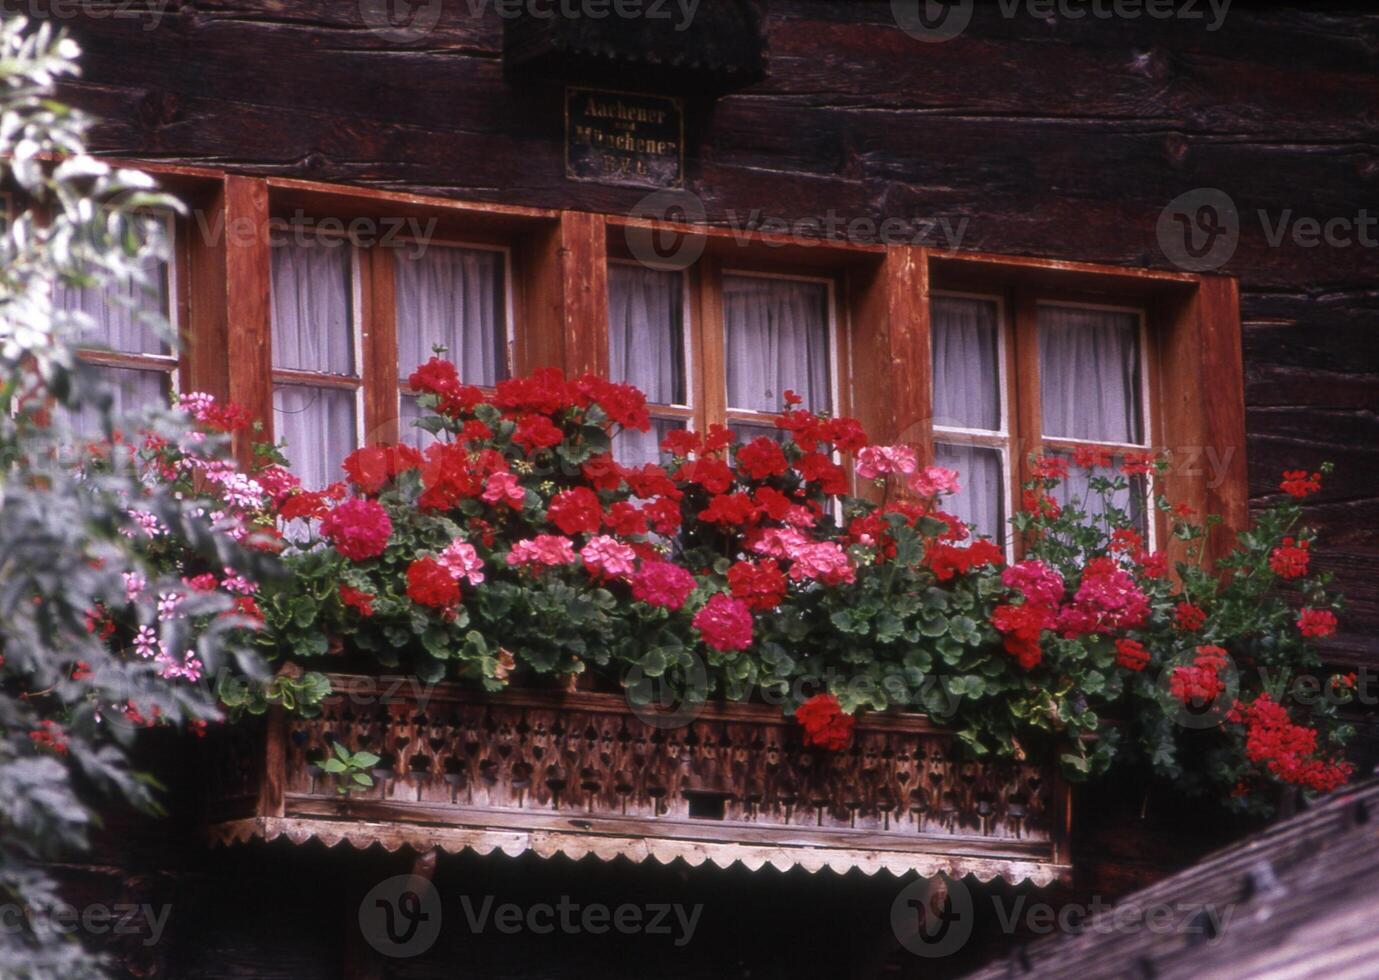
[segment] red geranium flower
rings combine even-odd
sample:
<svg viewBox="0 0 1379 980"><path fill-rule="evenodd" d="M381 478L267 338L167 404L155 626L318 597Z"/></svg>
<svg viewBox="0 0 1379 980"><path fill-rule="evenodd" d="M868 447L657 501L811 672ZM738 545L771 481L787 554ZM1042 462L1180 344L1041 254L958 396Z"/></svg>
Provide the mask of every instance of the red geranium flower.
<svg viewBox="0 0 1379 980"><path fill-rule="evenodd" d="M779 444L773 440L765 437L758 437L746 444L738 447L736 454L736 462L740 471L751 480L760 481L784 474L788 469L788 463Z"/></svg>
<svg viewBox="0 0 1379 980"><path fill-rule="evenodd" d="M632 537L645 534L649 528L646 515L629 501L619 501L611 505L605 519L608 528L618 537Z"/></svg>
<svg viewBox="0 0 1379 980"><path fill-rule="evenodd" d="M1189 602L1181 601L1175 607L1175 625L1178 630L1185 632L1193 632L1201 628L1206 619L1206 614L1203 610Z"/></svg>
<svg viewBox="0 0 1379 980"><path fill-rule="evenodd" d="M1132 639L1120 639L1115 642L1117 654L1116 660L1118 665L1132 671L1142 671L1149 663L1150 655L1147 649L1139 642Z"/></svg>
<svg viewBox="0 0 1379 980"><path fill-rule="evenodd" d="M746 493L737 493L716 495L710 498L708 507L699 513L699 520L727 527L743 527L754 522L758 515L758 509Z"/></svg>
<svg viewBox="0 0 1379 980"><path fill-rule="evenodd" d="M558 493L552 498L547 511L547 519L567 535L586 533L593 534L598 532L602 524L602 509L597 495L587 487L578 487Z"/></svg>
<svg viewBox="0 0 1379 980"><path fill-rule="evenodd" d="M1027 670L1036 667L1042 660L1042 650L1038 642L1043 631L1055 627L1055 618L1052 610L1040 604L1026 602L1019 605L998 605L991 615L991 622L1003 636L1003 644L1007 652L1016 658L1021 667Z"/></svg>
<svg viewBox="0 0 1379 980"><path fill-rule="evenodd" d="M727 572L728 585L733 596L743 601L752 609L758 611L769 611L778 607L785 597L787 589L787 580L776 561L740 561L733 564Z"/></svg>
<svg viewBox="0 0 1379 980"><path fill-rule="evenodd" d="M829 421L827 428L828 438L838 450L848 453L856 453L867 445L868 438L861 424L857 419L848 417L838 417Z"/></svg>
<svg viewBox="0 0 1379 980"><path fill-rule="evenodd" d="M345 458L343 468L352 483L366 494L376 494L390 481L402 473L419 467L423 461L420 452L411 446L398 445L367 447L358 449Z"/></svg>
<svg viewBox="0 0 1379 980"><path fill-rule="evenodd" d="M344 605L355 609L363 617L373 616L373 602L376 596L353 587L342 582L339 586L339 595Z"/></svg>
<svg viewBox="0 0 1379 980"><path fill-rule="evenodd" d="M702 447L702 438L696 433L687 429L676 429L667 433L660 443L660 448L675 457L686 458L699 452Z"/></svg>
<svg viewBox="0 0 1379 980"><path fill-rule="evenodd" d="M584 463L581 469L582 474L596 490L617 490L623 482L623 468L616 461L611 453L603 453L593 457Z"/></svg>
<svg viewBox="0 0 1379 980"><path fill-rule="evenodd" d="M1284 471L1280 488L1291 496L1297 499L1302 499L1321 490L1321 475L1318 471L1310 474L1305 470Z"/></svg>
<svg viewBox="0 0 1379 980"><path fill-rule="evenodd" d="M441 609L446 609L458 603L460 598L460 590L458 582L448 569L433 557L425 556L412 562L407 569L407 594L416 604Z"/></svg>
<svg viewBox="0 0 1379 980"><path fill-rule="evenodd" d="M1335 633L1337 625L1337 618L1331 611L1322 609L1304 608L1299 615L1297 622L1299 629L1303 636L1314 638L1325 638Z"/></svg>
<svg viewBox="0 0 1379 980"><path fill-rule="evenodd" d="M519 420L512 441L530 453L560 445L564 438L564 433L544 415L524 415Z"/></svg>
<svg viewBox="0 0 1379 980"><path fill-rule="evenodd" d="M840 703L833 694L817 694L796 708L795 719L803 727L803 744L830 751L842 751L851 744L855 719L842 711Z"/></svg>
<svg viewBox="0 0 1379 980"><path fill-rule="evenodd" d="M1045 480L1060 480L1068 478L1069 461L1064 457L1053 455L1042 455L1032 458L1031 463L1031 473L1036 479Z"/></svg>
<svg viewBox="0 0 1379 980"><path fill-rule="evenodd" d="M1268 561L1270 567L1276 574L1285 579L1293 579L1306 575L1308 570L1310 542L1306 540L1298 541L1290 537L1285 539L1281 545L1273 550Z"/></svg>
<svg viewBox="0 0 1379 980"><path fill-rule="evenodd" d="M685 464L678 469L675 475L676 480L698 485L711 494L721 494L727 492L734 482L734 474L730 467L722 460L715 457L697 459Z"/></svg>
<svg viewBox="0 0 1379 980"><path fill-rule="evenodd" d="M801 457L796 464L796 469L807 482L817 484L819 491L826 495L835 495L846 494L849 488L847 474L843 467L824 454L811 452Z"/></svg>
<svg viewBox="0 0 1379 980"><path fill-rule="evenodd" d="M1004 554L998 546L986 539L979 539L964 548L941 541L932 542L924 558L938 581L948 581L958 574L966 574L976 567L1001 565L1004 561Z"/></svg>

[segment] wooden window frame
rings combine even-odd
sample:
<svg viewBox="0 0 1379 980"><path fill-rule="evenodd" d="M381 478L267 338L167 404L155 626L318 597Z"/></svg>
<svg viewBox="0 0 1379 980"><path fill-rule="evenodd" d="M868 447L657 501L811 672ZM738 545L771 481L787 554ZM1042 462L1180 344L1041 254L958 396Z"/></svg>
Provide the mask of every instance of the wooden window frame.
<svg viewBox="0 0 1379 980"><path fill-rule="evenodd" d="M341 244L333 246L314 243L308 247L338 247L346 249L348 255L350 336L353 374L345 375L272 365L270 373L270 382L274 394L281 387L328 389L353 392L354 398L354 448L367 444L366 393L372 370L365 357L369 331L364 304L368 288L368 270L371 260L365 257L362 250L343 232L313 231L313 237L339 240ZM270 433L275 433L278 409L274 408L274 413L265 424ZM270 219L270 234L281 229ZM270 312L272 282L270 266ZM271 323L270 319L270 357L271 353Z"/></svg>
<svg viewBox="0 0 1379 980"><path fill-rule="evenodd" d="M1015 350L1013 379L1016 410L1013 439L1017 457L1012 477L1014 487L1030 479L1029 458L1047 450L1070 451L1077 445L1099 446L1117 453L1145 451L1168 453L1169 473L1147 479L1147 522L1151 546L1164 546L1177 558L1183 547L1169 535L1169 518L1152 505L1159 493L1186 503L1199 513L1218 513L1225 519L1209 540L1208 557L1216 557L1228 546L1231 530L1244 528L1249 520L1245 468L1243 375L1237 283L1229 277L1157 271L973 253L960 255L930 252L924 256L929 295L954 290L999 291L1006 299ZM1078 306L1134 312L1140 315L1142 445L1105 443L1043 435L1038 366L1038 306ZM1197 461L1205 456L1220 463L1219 481L1213 483Z"/></svg>
<svg viewBox="0 0 1379 980"><path fill-rule="evenodd" d="M682 272L688 291L686 337L692 345L689 385L694 410L676 413L693 430L704 432L712 425L726 425L735 421L760 424L773 422L781 413L760 413L728 406L722 280L725 274L815 282L826 286L829 337L831 413L850 416L859 409L853 386L854 328L859 312L853 278L861 270L871 270L886 253L883 247L833 242L808 243L782 236L697 227L688 230L690 261L655 263L635 258L628 240L633 231L683 231L679 225L608 215L605 261ZM602 346L595 370L608 373L606 311L602 320Z"/></svg>

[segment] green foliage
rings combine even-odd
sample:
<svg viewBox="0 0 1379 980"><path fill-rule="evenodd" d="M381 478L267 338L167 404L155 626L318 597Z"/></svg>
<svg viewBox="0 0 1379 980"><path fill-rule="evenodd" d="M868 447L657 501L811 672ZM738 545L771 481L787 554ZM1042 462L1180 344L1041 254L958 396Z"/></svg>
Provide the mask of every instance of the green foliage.
<svg viewBox="0 0 1379 980"><path fill-rule="evenodd" d="M320 763L321 769L326 773L336 777L336 790L342 795L347 795L361 788L370 788L375 784L370 771L380 762L380 757L367 751L351 752L339 743L332 743L333 755L326 758Z"/></svg>
<svg viewBox="0 0 1379 980"><path fill-rule="evenodd" d="M227 593L188 590L182 577L207 569L259 581L273 574L274 562L242 546L208 518L207 500L143 479L140 454L114 434L142 432L175 446L191 432L186 414L165 409L129 419L112 413L112 392L100 374L75 357L75 339L91 325L85 314L66 312L53 302L57 283L127 296L153 288L143 269L166 248L147 208L177 209L144 174L111 168L83 151L88 119L51 100L53 81L75 73L76 46L44 25L30 31L22 18L0 21L0 174L15 193L15 212L0 240L0 556L0 902L40 910L17 928L0 929L0 977L72 979L103 975L106 964L41 914L59 898L44 862L68 859L85 846L100 805L113 798L147 810L157 809L151 780L131 767L128 752L139 730L150 724L204 723L221 717L209 678L225 674L264 678L263 664L245 641L248 623ZM98 461L85 454L73 420L79 412L107 436ZM148 657L135 653L132 639L139 626L149 631ZM184 596L175 613L157 608L161 594ZM149 316L148 325L175 343L167 323ZM154 640L169 654L160 660L151 655Z"/></svg>

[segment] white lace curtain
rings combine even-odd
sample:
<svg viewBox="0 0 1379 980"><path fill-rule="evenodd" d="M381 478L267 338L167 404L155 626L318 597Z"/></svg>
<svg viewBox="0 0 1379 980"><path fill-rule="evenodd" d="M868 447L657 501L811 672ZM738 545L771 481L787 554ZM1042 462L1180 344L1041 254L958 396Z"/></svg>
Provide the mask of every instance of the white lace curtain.
<svg viewBox="0 0 1379 980"><path fill-rule="evenodd" d="M431 245L418 255L399 249L395 259L396 322L399 378L404 382L417 367L433 356L435 345L446 347L445 357L454 362L463 382L490 387L510 375L508 369L504 284L504 263L502 254L496 251ZM422 414L414 396L403 395L400 400L399 438L421 449L435 440L435 436L413 424Z"/></svg>
<svg viewBox="0 0 1379 980"><path fill-rule="evenodd" d="M728 407L734 409L772 413L782 411L784 391L793 390L804 399L804 407L817 411L832 410L828 292L824 283L757 276L725 275L722 281Z"/></svg>
<svg viewBox="0 0 1379 980"><path fill-rule="evenodd" d="M130 282L108 284L105 288L93 287L79 288L60 282L55 285L53 297L56 306L72 313L83 313L91 320L81 337L81 346L132 354L167 355L169 346L147 320L151 317L166 317L170 309L168 301L169 288L167 263L150 256L143 268L152 288L137 288ZM113 397L112 412L118 416L166 403L169 396L170 376L166 370L153 367L147 369L102 367L97 369L108 384ZM100 436L99 414L89 406L82 409L73 420L76 430L88 439Z"/></svg>
<svg viewBox="0 0 1379 980"><path fill-rule="evenodd" d="M964 522L975 536L988 536L999 542L1004 542L1008 533L1006 524L1004 467L1001 450L991 447L935 442L935 465L958 471L960 492L946 498L945 509Z"/></svg>
<svg viewBox="0 0 1379 980"><path fill-rule="evenodd" d="M998 306L990 300L939 296L931 304L934 395L934 424L938 426L995 431L1001 430Z"/></svg>
<svg viewBox="0 0 1379 980"><path fill-rule="evenodd" d="M632 384L643 390L652 405L683 405L688 403L683 313L683 273L655 270L615 262L609 266L609 360L611 380ZM616 437L615 456L626 465L640 465L660 458L659 443L667 431L685 426L681 419L654 419L651 432L624 431Z"/></svg>
<svg viewBox="0 0 1379 980"><path fill-rule="evenodd" d="M356 377L351 248L343 241L323 240L280 244L272 250L272 365L277 368ZM276 383L273 394L275 435L283 443L294 471L309 488L320 488L342 479L341 462L358 444L358 391L319 385Z"/></svg>
<svg viewBox="0 0 1379 980"><path fill-rule="evenodd" d="M1044 435L1083 440L1136 444L1141 443L1139 317L1132 313L1074 307L1040 305L1038 319L1040 390Z"/></svg>
<svg viewBox="0 0 1379 980"><path fill-rule="evenodd" d="M999 308L993 300L938 295L931 303L934 401L934 426L999 433L1002 428L1002 415L999 358ZM973 532L1003 542L1008 534L1006 508L1006 463L1001 449L946 440L940 432L935 441L935 464L959 471L960 492L947 498L946 508L966 523Z"/></svg>
<svg viewBox="0 0 1379 980"><path fill-rule="evenodd" d="M638 266L616 263L609 266L609 351L610 379L635 385L646 394L649 402L664 405L687 404L683 318L682 273L653 270Z"/></svg>
<svg viewBox="0 0 1379 980"><path fill-rule="evenodd" d="M68 311L85 313L93 323L82 337L82 345L125 353L146 354L167 354L169 347L145 319L150 316L166 316L169 310L168 297L169 288L167 263L151 256L145 263L144 272L152 284L151 289L137 288L130 282L110 283L105 288L95 287L78 288L61 282L56 284L54 292L55 305Z"/></svg>
<svg viewBox="0 0 1379 980"><path fill-rule="evenodd" d="M418 255L406 249L396 250L395 283L399 376L404 380L416 367L433 356L433 346L440 345L447 349L446 357L455 363L463 382L489 387L508 376L506 352L507 341L503 312L503 256L496 251L431 245Z"/></svg>

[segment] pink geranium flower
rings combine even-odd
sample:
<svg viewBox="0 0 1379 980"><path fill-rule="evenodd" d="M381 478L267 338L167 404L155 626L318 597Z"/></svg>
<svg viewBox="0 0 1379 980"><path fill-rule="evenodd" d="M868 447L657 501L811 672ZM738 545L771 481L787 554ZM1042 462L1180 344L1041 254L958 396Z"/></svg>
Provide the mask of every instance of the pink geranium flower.
<svg viewBox="0 0 1379 980"><path fill-rule="evenodd" d="M570 538L557 535L542 534L530 539L519 540L511 550L507 559L508 563L513 566L525 566L538 565L551 567L573 563L577 559Z"/></svg>
<svg viewBox="0 0 1379 980"><path fill-rule="evenodd" d="M890 474L912 475L919 468L915 450L905 445L896 446L868 446L859 451L856 471L859 477L870 480L877 479Z"/></svg>

